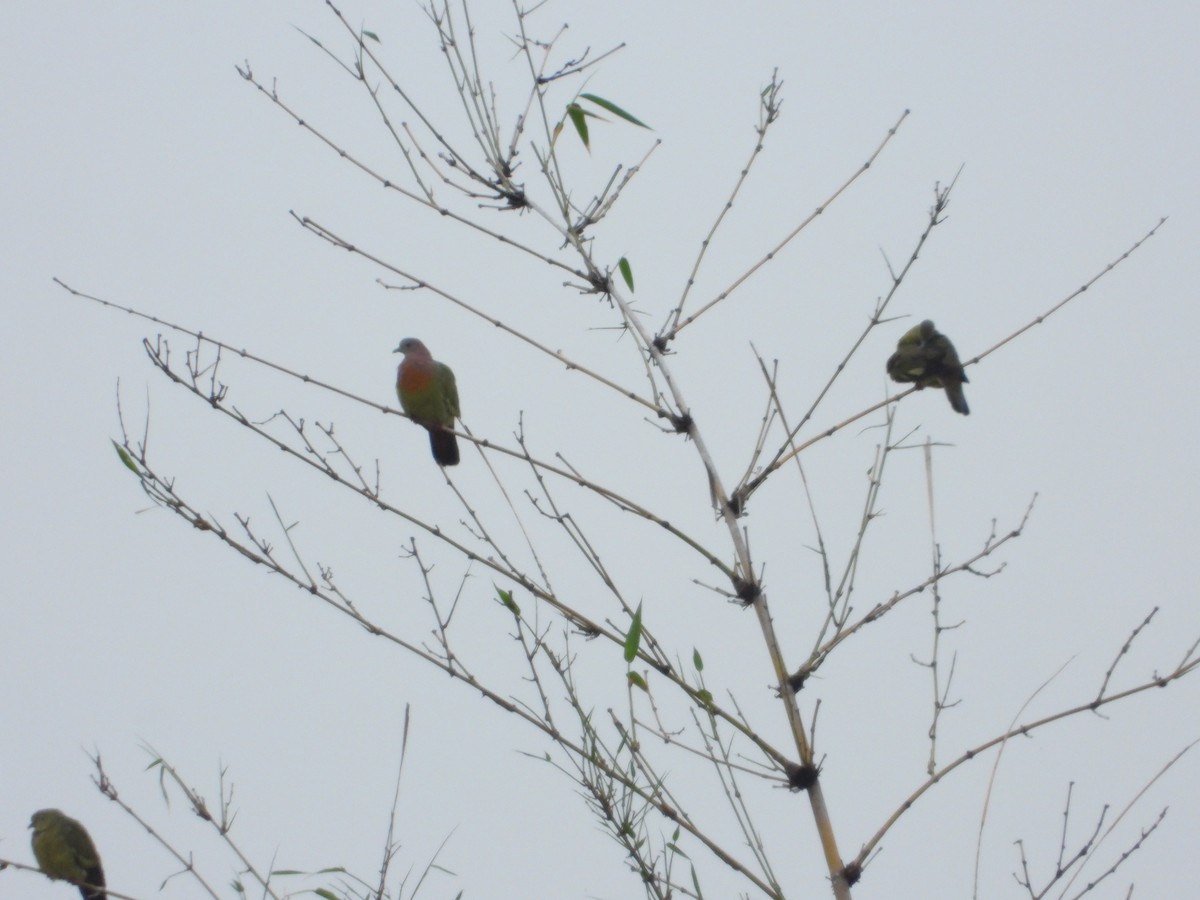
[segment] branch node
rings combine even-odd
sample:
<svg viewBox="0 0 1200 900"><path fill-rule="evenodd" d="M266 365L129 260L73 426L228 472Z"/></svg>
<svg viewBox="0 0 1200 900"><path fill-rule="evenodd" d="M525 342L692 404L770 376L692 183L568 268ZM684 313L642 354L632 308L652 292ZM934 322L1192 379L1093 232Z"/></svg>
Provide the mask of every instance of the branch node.
<svg viewBox="0 0 1200 900"><path fill-rule="evenodd" d="M859 863L852 862L844 867L839 874L846 882L848 886L853 886L861 879L862 873L862 867Z"/></svg>
<svg viewBox="0 0 1200 900"><path fill-rule="evenodd" d="M694 422L690 414L668 414L667 418L669 419L675 432L681 434L689 434Z"/></svg>
<svg viewBox="0 0 1200 900"><path fill-rule="evenodd" d="M820 772L819 767L811 764L803 765L789 762L785 767L789 788L794 792L806 791L817 782Z"/></svg>
<svg viewBox="0 0 1200 900"><path fill-rule="evenodd" d="M745 606L750 606L761 596L762 591L760 586L735 575L733 578L733 584L736 598Z"/></svg>

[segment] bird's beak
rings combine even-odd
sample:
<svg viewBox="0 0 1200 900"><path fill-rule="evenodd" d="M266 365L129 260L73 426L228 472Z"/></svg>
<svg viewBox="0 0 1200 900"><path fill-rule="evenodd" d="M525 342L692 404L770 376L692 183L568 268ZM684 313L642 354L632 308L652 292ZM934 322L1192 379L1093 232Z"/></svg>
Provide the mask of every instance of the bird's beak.
<svg viewBox="0 0 1200 900"><path fill-rule="evenodd" d="M397 353L402 352L400 347L399 346L392 351L393 353Z"/></svg>

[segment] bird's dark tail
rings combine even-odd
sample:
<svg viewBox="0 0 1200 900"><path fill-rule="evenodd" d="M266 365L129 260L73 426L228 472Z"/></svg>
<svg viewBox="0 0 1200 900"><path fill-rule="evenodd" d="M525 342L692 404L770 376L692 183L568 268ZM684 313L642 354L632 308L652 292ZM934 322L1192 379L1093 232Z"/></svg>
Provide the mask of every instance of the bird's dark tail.
<svg viewBox="0 0 1200 900"><path fill-rule="evenodd" d="M78 887L83 900L107 900L107 892L99 888L106 886L104 874L101 866L97 865L86 870L85 879L88 885L93 885L97 887Z"/></svg>
<svg viewBox="0 0 1200 900"><path fill-rule="evenodd" d="M943 377L943 383L946 395L954 411L964 415L969 415L969 408L962 387L962 383L957 379Z"/></svg>
<svg viewBox="0 0 1200 900"><path fill-rule="evenodd" d="M456 465L461 461L456 437L452 432L439 428L429 429L430 442L432 454L436 462L442 466L451 466Z"/></svg>

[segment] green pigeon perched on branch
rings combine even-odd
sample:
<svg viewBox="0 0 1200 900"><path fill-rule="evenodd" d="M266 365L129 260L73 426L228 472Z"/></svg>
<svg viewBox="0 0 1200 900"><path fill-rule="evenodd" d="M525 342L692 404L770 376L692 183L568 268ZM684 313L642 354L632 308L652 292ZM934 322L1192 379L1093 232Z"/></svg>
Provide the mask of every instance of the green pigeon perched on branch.
<svg viewBox="0 0 1200 900"><path fill-rule="evenodd" d="M953 409L960 414L969 415L969 408L961 386L969 380L964 371L954 347L946 336L936 331L932 320L925 320L904 334L899 340L896 351L887 361L887 372L893 381L904 383L916 383L919 390L928 387L943 388Z"/></svg>
<svg viewBox="0 0 1200 900"><path fill-rule="evenodd" d="M404 358L398 367L396 389L401 408L416 422L428 430L433 458L441 466L457 465L460 460L458 444L452 429L460 412L459 400L454 374L448 366L433 359L429 351L421 341L415 338L404 338L394 352L404 353Z"/></svg>
<svg viewBox="0 0 1200 900"><path fill-rule="evenodd" d="M31 842L34 855L42 872L53 879L70 881L78 886L83 900L106 900L105 879L99 856L89 835L81 823L56 809L44 809L33 813L29 827L33 830Z"/></svg>

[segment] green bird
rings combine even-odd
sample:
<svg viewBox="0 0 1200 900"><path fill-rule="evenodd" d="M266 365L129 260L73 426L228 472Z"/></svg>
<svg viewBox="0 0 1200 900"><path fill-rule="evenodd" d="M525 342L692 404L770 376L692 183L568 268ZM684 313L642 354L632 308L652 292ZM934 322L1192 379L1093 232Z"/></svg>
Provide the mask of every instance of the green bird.
<svg viewBox="0 0 1200 900"><path fill-rule="evenodd" d="M401 407L415 422L428 430L433 458L441 466L456 466L460 460L458 444L453 430L456 418L460 416L459 398L454 374L448 366L433 359L429 351L419 339L409 337L402 340L394 352L404 353L404 357L397 370L396 390Z"/></svg>
<svg viewBox="0 0 1200 900"><path fill-rule="evenodd" d="M29 827L33 830L31 842L34 855L42 872L53 879L70 881L78 886L83 900L106 900L105 879L99 856L89 835L81 823L56 809L44 809L33 813Z"/></svg>
<svg viewBox="0 0 1200 900"><path fill-rule="evenodd" d="M946 336L938 332L931 320L925 320L904 334L898 342L896 351L887 361L887 372L893 381L904 383L916 383L918 389L931 387L944 389L951 406L958 414L969 415L969 408L961 385L969 381L953 345Z"/></svg>

